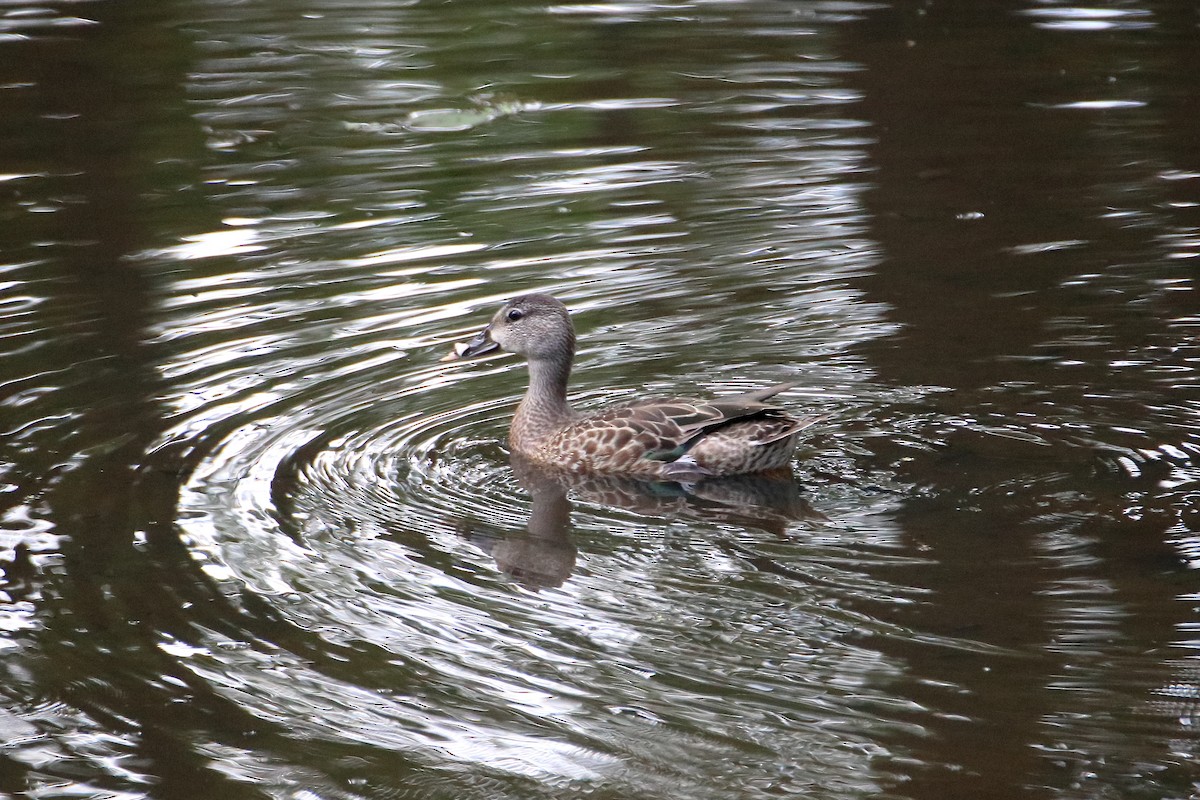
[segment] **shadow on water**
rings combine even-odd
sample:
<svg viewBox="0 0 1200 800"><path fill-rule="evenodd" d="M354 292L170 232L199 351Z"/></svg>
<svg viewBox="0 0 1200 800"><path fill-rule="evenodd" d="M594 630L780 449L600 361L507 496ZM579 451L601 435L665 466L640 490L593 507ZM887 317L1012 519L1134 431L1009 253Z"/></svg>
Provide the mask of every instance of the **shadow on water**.
<svg viewBox="0 0 1200 800"><path fill-rule="evenodd" d="M1157 698L1195 680L1185 652L1137 667L1139 653L1168 653L1195 619L1188 597L1196 584L1171 532L1196 528L1195 494L1180 485L1197 462L1195 409L1179 405L1176 378L1194 386L1195 345L1184 333L1197 308L1194 291L1170 291L1193 271L1175 248L1195 236L1194 202L1178 204L1180 183L1163 176L1196 174L1195 124L1176 119L1195 105L1171 100L1121 107L1121 99L1148 96L1136 75L1137 28L1112 39L1088 35L1069 10L1019 13L1004 5L900 4L868 14L845 40L848 55L867 67L854 76L879 135L869 149L877 180L863 198L885 257L877 270L859 283L868 298L887 305L903 332L863 348L882 380L896 385L953 385L955 392L934 398L943 415L966 422L939 449L896 461L900 476L930 490L906 501L896 516L908 540L928 551L933 562L899 578L931 589L939 601L906 610L914 629L952 631L1038 656L1011 664L982 653L945 654L892 641L882 648L909 663L916 677L907 694L924 709L930 736L915 744L906 797L1010 797L1014 775L1029 785L1091 787L1091 791L1137 794L1148 780L1184 791L1193 784L1195 756L1169 755L1177 708L1159 716ZM1195 15L1169 3L1150 3L1158 47L1149 68L1197 85ZM1115 719L1160 732L1159 746L1129 752L1129 739L1099 721ZM1015 59L1030 68L1017 72L976 67ZM1115 110L1090 112L1083 100Z"/></svg>
<svg viewBox="0 0 1200 800"><path fill-rule="evenodd" d="M10 413L4 449L4 497L29 507L3 506L6 519L28 522L23 540L15 542L0 589L8 630L27 628L31 635L11 640L0 668L4 736L24 746L0 754L0 794L44 796L48 786L72 785L71 792L128 797L133 786L150 787L156 797L263 797L253 785L212 767L213 754L196 750L194 732L223 743L230 768L248 743L269 747L273 731L186 670L160 646L163 640L194 641L199 630L285 642L319 662L332 652L303 642L256 598L230 596L198 570L176 527L179 480L188 468L172 449L145 455L167 425L161 348L151 343L161 281L135 257L161 241L165 230L191 230L208 213L187 190L168 195L156 188L164 183L202 184L198 173L187 172L204 146L180 92L189 62L187 44L163 23L171 8L166 2L143 8L119 3L88 3L89 19L48 18L59 34L6 40L0 80L17 99L0 121L8 169L38 183L4 197L24 216L20 224L3 224L5 256L19 261L6 277L17 277L28 312L14 315L5 364ZM155 148L169 140L169 155Z"/></svg>
<svg viewBox="0 0 1200 800"><path fill-rule="evenodd" d="M10 107L1 126L9 169L37 178L36 191L16 190L14 206L42 211L26 215L24 225L0 227L21 237L5 244L6 256L30 258L22 290L29 299L25 338L51 330L55 335L5 356L10 374L24 377L9 384L8 407L37 412L8 437L7 498L31 503L30 543L18 542L4 589L15 615L36 619L35 634L5 659L6 732L36 742L31 752L0 756L0 791L18 794L73 775L79 789L122 792L125 782L119 771L103 777L93 766L109 756L136 762L166 796L185 787L230 797L248 796L245 787L220 780L187 745L187 732L220 709L229 734L244 736L257 726L227 703L180 673L156 645L162 630L186 638L192 626L224 617L225 600L196 570L174 527L177 480L175 463L146 464L145 450L164 425L159 353L147 343L157 285L155 277L129 260L160 236L185 198L157 206L156 186L164 170L185 169L178 160L164 166L155 150L165 127L178 132L172 144L199 143L181 100L163 105L164 92L177 91L187 65L179 39L159 22L166 3L150 13L121 4L90 4L93 21L50 20L63 34L6 43L0 82L28 90L15 92L20 114ZM104 754L106 731L130 737L127 745Z"/></svg>

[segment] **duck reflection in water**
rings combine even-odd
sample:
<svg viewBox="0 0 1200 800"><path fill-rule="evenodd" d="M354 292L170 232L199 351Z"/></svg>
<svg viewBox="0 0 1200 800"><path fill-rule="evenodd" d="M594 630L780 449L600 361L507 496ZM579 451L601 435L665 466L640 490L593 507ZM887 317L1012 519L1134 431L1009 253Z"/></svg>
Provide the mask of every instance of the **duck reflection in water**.
<svg viewBox="0 0 1200 800"><path fill-rule="evenodd" d="M526 533L497 536L471 528L460 529L465 538L494 557L498 568L526 588L536 590L561 586L570 577L575 567L577 550L570 536L571 496L586 502L629 510L647 516L715 522L762 530L784 539L789 522L825 519L800 496L800 486L789 469L725 477L707 478L694 483L651 482L611 475L580 475L545 467L514 453L511 459L514 475L533 500Z"/></svg>
<svg viewBox="0 0 1200 800"><path fill-rule="evenodd" d="M800 499L789 465L799 433L824 417L795 417L766 401L792 387L789 383L713 400L655 398L619 405L585 417L572 410L567 400L567 386L575 351L575 332L565 305L547 294L529 294L508 301L470 342L458 344L442 361L479 356L502 350L523 356L529 364L529 385L509 428L514 472L534 498L528 537L493 542L489 549L502 569L530 586L560 586L574 568L575 550L568 538L570 506L568 492L587 500L655 515L691 514L765 527L782 535L785 521L812 515Z"/></svg>

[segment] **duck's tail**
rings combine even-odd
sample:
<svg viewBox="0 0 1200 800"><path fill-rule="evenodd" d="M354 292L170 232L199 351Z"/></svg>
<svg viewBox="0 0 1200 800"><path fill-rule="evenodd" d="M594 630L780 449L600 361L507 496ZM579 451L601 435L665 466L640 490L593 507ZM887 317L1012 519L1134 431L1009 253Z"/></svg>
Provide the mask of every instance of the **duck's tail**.
<svg viewBox="0 0 1200 800"><path fill-rule="evenodd" d="M785 382L769 387L756 390L739 395L734 396L736 399L754 402L761 402L774 396L797 386L798 382Z"/></svg>

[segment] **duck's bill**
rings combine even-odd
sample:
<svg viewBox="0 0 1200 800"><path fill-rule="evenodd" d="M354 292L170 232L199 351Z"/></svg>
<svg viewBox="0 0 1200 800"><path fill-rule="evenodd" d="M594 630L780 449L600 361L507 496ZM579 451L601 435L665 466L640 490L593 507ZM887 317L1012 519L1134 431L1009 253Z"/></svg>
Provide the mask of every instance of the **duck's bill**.
<svg viewBox="0 0 1200 800"><path fill-rule="evenodd" d="M498 349L499 345L491 339L485 329L467 342L460 342L453 345L452 351L439 360L445 362L474 357L490 353Z"/></svg>

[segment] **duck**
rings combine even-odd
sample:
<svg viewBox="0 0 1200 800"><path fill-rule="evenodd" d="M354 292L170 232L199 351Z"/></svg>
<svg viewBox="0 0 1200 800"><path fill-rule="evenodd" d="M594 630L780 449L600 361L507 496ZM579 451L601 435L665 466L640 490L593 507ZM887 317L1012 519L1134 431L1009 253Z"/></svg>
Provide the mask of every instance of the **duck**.
<svg viewBox="0 0 1200 800"><path fill-rule="evenodd" d="M522 356L528 362L529 382L510 425L509 444L513 453L531 463L572 474L618 475L654 481L693 482L710 478L780 470L789 467L800 432L820 420L820 416L797 417L767 401L793 387L795 383L783 383L750 392L706 400L675 398L644 398L584 415L570 407L568 385L576 348L576 333L566 306L550 294L532 293L510 299L496 312L487 326L469 341L456 343L442 361L469 359L501 351Z"/></svg>

